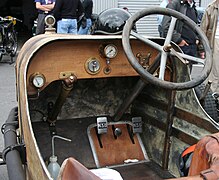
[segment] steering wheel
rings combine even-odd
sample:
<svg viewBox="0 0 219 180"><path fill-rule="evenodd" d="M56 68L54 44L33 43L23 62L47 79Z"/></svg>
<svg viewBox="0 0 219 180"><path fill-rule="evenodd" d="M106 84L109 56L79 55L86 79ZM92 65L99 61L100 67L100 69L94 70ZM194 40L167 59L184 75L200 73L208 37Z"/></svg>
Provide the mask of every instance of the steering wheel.
<svg viewBox="0 0 219 180"><path fill-rule="evenodd" d="M122 42L123 48L128 59L133 68L138 72L141 77L150 83L167 89L176 90L183 90L192 88L202 83L208 76L211 70L212 65L212 61L211 50L209 45L208 40L205 35L198 26L198 25L194 23L191 19L180 13L176 11L167 8L155 7L144 9L136 13L127 20L123 30L122 38ZM198 34L199 39L202 43L205 50L205 58L203 59L188 55L180 52L176 52L171 45L171 41L175 26L178 20L182 21L189 26L189 28ZM149 15L153 15L156 14L160 14L170 16L171 19L169 28L163 46L158 44L147 38L133 31L132 32L132 28L136 22L141 18ZM168 56L174 56L178 59L185 62L190 61L197 62L203 64L204 66L200 75L193 79L185 82L172 82L164 80L165 69L166 67L166 63ZM159 78L154 76L141 66L138 62L131 48L130 41L130 37L131 35L148 45L158 50L161 56L160 63Z"/></svg>

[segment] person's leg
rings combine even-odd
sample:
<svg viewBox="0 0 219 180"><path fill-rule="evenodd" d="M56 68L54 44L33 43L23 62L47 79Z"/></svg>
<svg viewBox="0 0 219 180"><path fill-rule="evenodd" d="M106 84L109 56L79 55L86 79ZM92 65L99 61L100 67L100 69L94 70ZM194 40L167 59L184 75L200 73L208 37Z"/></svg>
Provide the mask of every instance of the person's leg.
<svg viewBox="0 0 219 180"><path fill-rule="evenodd" d="M62 20L64 19L60 20L57 22L57 33L67 34L68 32L68 23L67 19Z"/></svg>
<svg viewBox="0 0 219 180"><path fill-rule="evenodd" d="M160 25L158 25L158 30L160 37L163 37L163 33L162 26Z"/></svg>
<svg viewBox="0 0 219 180"><path fill-rule="evenodd" d="M78 33L79 35L83 35L86 34L86 30L85 29L87 28L82 28L82 26L80 26Z"/></svg>
<svg viewBox="0 0 219 180"><path fill-rule="evenodd" d="M77 20L76 19L72 19L69 21L70 25L68 32L68 33L73 34L77 34Z"/></svg>
<svg viewBox="0 0 219 180"><path fill-rule="evenodd" d="M196 57L197 57L197 46L195 45L190 45L188 46L182 46L181 48L184 53L191 56ZM192 65L195 63L190 61L189 63L190 73L192 70Z"/></svg>
<svg viewBox="0 0 219 180"><path fill-rule="evenodd" d="M219 58L218 60L219 54L219 40L217 39L215 39L215 41L213 53L213 64L212 69L209 76L209 80L213 81L212 82L211 87L212 92L218 92L219 94Z"/></svg>
<svg viewBox="0 0 219 180"><path fill-rule="evenodd" d="M92 24L92 23L91 19L87 19L86 21L87 21L86 25L87 24L85 28L81 28L83 27L81 25L78 32L78 34L83 34L81 35L86 34L90 34L90 32L89 31Z"/></svg>
<svg viewBox="0 0 219 180"><path fill-rule="evenodd" d="M92 20L91 19L87 19L87 34L90 34L90 30L92 25Z"/></svg>
<svg viewBox="0 0 219 180"><path fill-rule="evenodd" d="M43 34L45 31L45 23L44 19L45 21L45 16L47 15L43 14L40 14L38 15L37 24L36 31L36 35L41 34Z"/></svg>

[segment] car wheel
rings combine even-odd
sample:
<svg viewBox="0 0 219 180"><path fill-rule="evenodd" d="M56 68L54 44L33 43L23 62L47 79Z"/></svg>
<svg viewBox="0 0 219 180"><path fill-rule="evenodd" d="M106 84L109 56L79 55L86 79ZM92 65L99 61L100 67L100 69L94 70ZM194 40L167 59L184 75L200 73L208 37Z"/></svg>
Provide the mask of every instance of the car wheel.
<svg viewBox="0 0 219 180"><path fill-rule="evenodd" d="M212 97L213 92L210 90L209 90L206 96L203 104L203 108L211 118L212 118L217 122L219 122L218 114L217 109L217 105L215 100L213 96ZM201 84L201 85L195 87L195 91L198 98L199 99L204 91L205 87L205 84Z"/></svg>

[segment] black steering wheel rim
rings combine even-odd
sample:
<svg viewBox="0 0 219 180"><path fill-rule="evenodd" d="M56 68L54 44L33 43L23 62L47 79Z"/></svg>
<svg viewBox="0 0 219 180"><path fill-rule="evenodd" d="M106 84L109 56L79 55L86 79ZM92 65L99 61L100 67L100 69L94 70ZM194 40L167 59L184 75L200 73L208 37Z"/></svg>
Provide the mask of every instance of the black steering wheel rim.
<svg viewBox="0 0 219 180"><path fill-rule="evenodd" d="M198 25L194 23L191 19L180 13L176 11L167 8L153 7L151 8L144 9L136 13L128 19L124 27L122 35L122 42L123 48L127 58L132 66L139 74L142 78L151 83L158 86L162 87L166 89L177 90L183 90L192 88L202 83L208 76L211 70L212 65L212 61L211 50L208 41L207 37L205 35L198 26ZM201 75L195 78L190 81L176 83L178 82L171 82L162 80L155 77L147 71L138 63L137 62L136 64L137 60L132 51L130 43L130 37L132 28L135 23L141 18L148 15L152 15L153 14L158 14L169 15L176 18L181 20L183 19L185 23L187 23L190 27L196 31L199 36L205 50L205 64Z"/></svg>

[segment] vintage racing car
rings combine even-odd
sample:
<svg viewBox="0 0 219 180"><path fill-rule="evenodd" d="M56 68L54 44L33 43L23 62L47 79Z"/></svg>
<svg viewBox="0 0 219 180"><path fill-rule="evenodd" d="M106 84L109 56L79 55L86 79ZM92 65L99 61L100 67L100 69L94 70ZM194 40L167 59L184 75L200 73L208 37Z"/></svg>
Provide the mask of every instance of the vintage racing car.
<svg viewBox="0 0 219 180"><path fill-rule="evenodd" d="M117 20L106 22L105 25L110 32L104 34L82 35L57 34L51 26L54 22L53 18L48 18L48 26L46 34L36 36L28 40L23 46L16 61L16 85L18 108L13 109L2 129L5 139L5 148L3 152L3 156L8 168L9 179L38 179L123 179L127 180L142 179L164 179L168 178L185 179L218 179L219 175L218 150L218 133L219 125L204 111L199 102L193 88L203 82L209 75L212 64L211 51L206 37L197 25L187 17L175 11L156 7L152 7L140 11L126 19L120 26L112 25ZM179 47L171 41L175 25L179 21L183 21L197 33L205 50L205 58L203 59L183 54ZM139 19L158 14L171 16L171 24L166 38L150 37L139 34L138 29L133 28ZM195 78L191 80L189 66L190 62L195 62L203 64L203 71ZM183 150L190 146L194 148L188 153L193 154L188 167L180 157L184 157ZM113 9L110 19L121 10Z"/></svg>

